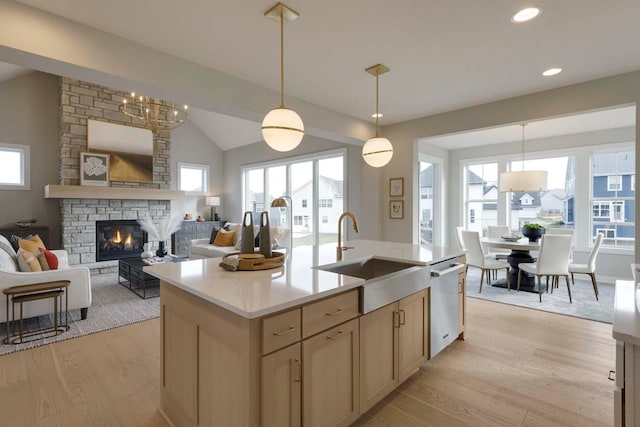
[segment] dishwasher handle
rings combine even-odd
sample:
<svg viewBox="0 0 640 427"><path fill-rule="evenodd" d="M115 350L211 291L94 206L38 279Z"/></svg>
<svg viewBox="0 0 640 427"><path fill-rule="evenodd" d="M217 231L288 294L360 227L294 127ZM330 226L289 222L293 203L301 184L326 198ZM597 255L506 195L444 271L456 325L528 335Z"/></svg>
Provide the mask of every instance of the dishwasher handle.
<svg viewBox="0 0 640 427"><path fill-rule="evenodd" d="M450 274L456 272L457 272L465 267L465 264L459 263L453 263L447 268L442 270L432 269L431 272L431 277L439 277Z"/></svg>

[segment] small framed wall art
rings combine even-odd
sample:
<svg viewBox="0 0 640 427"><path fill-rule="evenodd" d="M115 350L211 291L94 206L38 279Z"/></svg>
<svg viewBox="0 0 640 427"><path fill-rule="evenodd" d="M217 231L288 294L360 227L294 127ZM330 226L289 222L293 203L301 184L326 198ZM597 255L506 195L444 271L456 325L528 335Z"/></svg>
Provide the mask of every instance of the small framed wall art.
<svg viewBox="0 0 640 427"><path fill-rule="evenodd" d="M80 155L80 181L81 185L94 186L109 186L109 154L85 152L81 152Z"/></svg>
<svg viewBox="0 0 640 427"><path fill-rule="evenodd" d="M404 195L404 178L391 178L389 181L389 196L392 197L403 197Z"/></svg>
<svg viewBox="0 0 640 427"><path fill-rule="evenodd" d="M392 200L388 203L390 203L389 208L389 217L392 219L403 219L404 217L404 201L402 200Z"/></svg>

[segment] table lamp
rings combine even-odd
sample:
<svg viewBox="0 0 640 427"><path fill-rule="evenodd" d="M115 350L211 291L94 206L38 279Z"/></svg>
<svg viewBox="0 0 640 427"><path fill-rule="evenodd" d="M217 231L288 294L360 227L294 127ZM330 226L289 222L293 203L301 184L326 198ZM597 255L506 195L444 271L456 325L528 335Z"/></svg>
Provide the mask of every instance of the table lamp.
<svg viewBox="0 0 640 427"><path fill-rule="evenodd" d="M212 220L217 221L219 221L219 218L215 208L221 205L221 198L218 196L207 196L205 202L206 206L211 206L211 216Z"/></svg>

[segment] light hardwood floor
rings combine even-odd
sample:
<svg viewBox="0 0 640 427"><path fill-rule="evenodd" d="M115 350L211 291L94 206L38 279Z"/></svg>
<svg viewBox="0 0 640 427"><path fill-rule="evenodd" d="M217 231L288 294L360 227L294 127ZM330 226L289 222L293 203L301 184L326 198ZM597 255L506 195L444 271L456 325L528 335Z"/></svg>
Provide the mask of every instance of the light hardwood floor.
<svg viewBox="0 0 640 427"><path fill-rule="evenodd" d="M610 325L469 298L466 341L456 341L356 422L357 426L613 426L613 384L607 380L608 370L615 366L615 347ZM0 357L0 426L168 426L157 412L159 401L159 319L124 327Z"/></svg>

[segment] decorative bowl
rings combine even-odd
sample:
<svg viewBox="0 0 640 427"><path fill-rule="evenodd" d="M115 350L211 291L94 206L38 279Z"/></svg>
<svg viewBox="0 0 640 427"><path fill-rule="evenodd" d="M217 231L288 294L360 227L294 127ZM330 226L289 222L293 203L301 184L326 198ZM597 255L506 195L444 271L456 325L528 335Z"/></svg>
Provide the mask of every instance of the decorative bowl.
<svg viewBox="0 0 640 427"><path fill-rule="evenodd" d="M502 239L509 242L516 242L520 240L522 236L513 235L511 236L501 236L501 240Z"/></svg>

